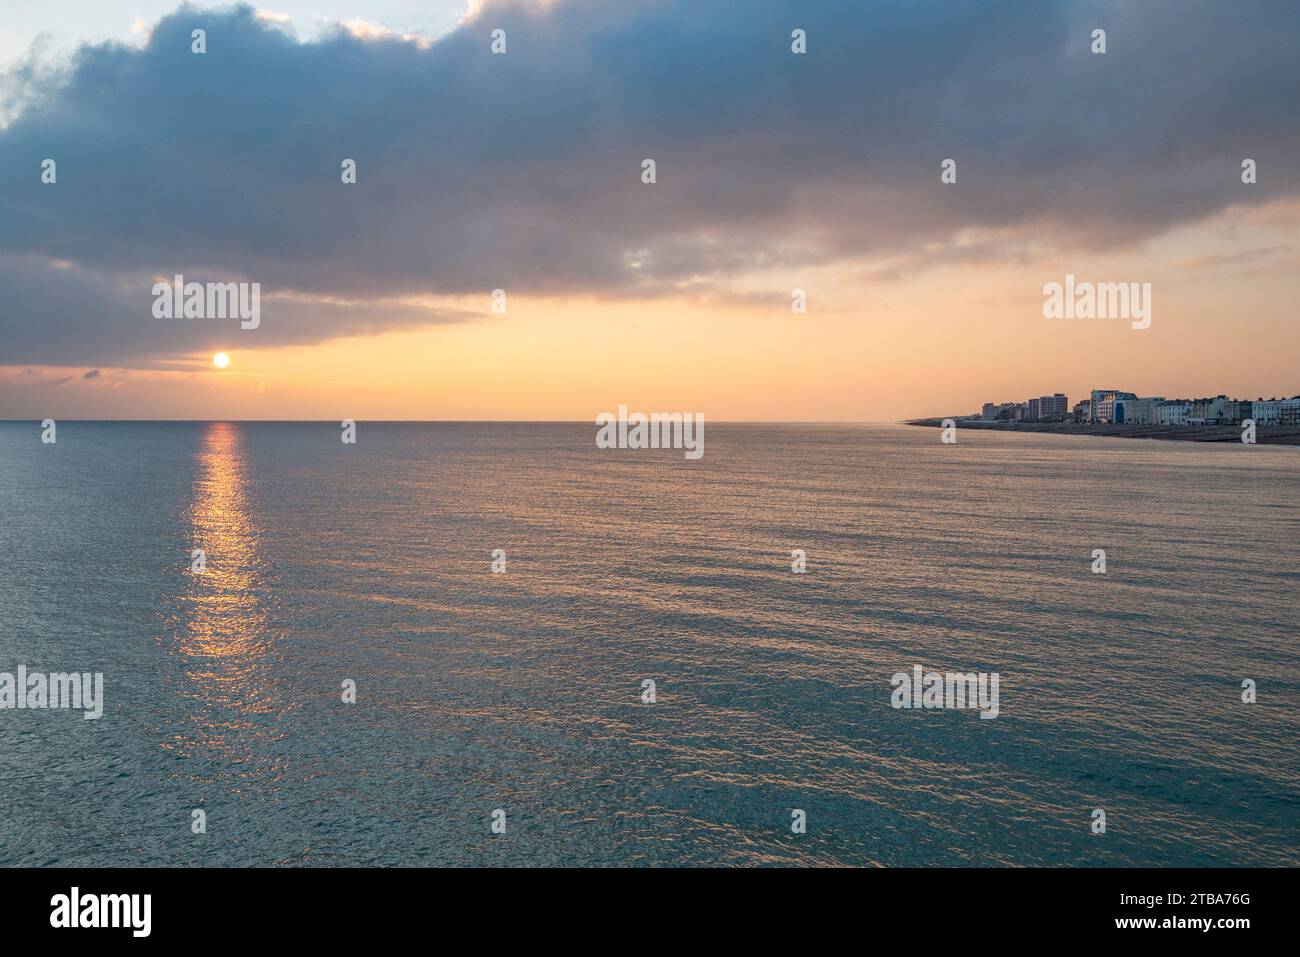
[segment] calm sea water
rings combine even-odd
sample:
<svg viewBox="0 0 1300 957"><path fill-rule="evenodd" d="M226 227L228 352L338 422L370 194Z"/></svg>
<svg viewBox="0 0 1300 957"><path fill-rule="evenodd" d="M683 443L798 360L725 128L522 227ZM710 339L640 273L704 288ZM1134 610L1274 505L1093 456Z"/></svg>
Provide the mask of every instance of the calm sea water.
<svg viewBox="0 0 1300 957"><path fill-rule="evenodd" d="M1300 863L1300 598L1300 449L969 432L943 447L937 430L902 427L707 425L705 458L687 463L680 452L596 450L592 424L360 424L357 446L342 445L337 424L63 424L55 446L41 445L35 423L0 423L0 670L103 671L107 701L101 721L56 711L0 711L0 863L9 865L712 864L961 865L1295 865ZM889 676L914 665L1001 675L1001 716L891 709ZM208 573L189 574L192 547L207 549ZM1108 574L1090 573L1092 549L1107 549ZM791 549L807 550L808 574L791 573ZM1240 702L1242 679L1258 682L1258 704ZM1089 833L1092 809L1106 810L1107 834ZM192 809L207 811L207 834L190 833ZM807 834L790 833L793 808L807 811ZM506 809L506 835L488 829L495 808ZM507 573L490 572L494 548L507 551ZM644 678L657 681L657 703L640 702ZM343 680L357 682L357 704L341 702Z"/></svg>

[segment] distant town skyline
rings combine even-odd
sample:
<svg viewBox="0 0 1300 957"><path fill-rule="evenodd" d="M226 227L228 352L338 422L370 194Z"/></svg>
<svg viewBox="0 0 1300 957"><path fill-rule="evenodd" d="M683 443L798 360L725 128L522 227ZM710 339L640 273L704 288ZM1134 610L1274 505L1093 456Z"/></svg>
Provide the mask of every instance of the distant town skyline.
<svg viewBox="0 0 1300 957"><path fill-rule="evenodd" d="M1019 401L985 402L979 412L964 416L988 421L1067 422L1098 424L1162 425L1235 425L1249 420L1260 426L1300 427L1300 394L1252 398L1230 396L1223 393L1190 397L1167 397L1163 395L1141 395L1132 391L1108 388L1091 390L1071 405L1069 396L1061 392Z"/></svg>

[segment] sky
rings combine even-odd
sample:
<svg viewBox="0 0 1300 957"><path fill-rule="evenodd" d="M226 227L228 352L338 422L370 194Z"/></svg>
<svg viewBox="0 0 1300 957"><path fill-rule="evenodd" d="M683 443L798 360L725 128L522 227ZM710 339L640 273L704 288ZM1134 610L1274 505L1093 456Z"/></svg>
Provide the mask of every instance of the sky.
<svg viewBox="0 0 1300 957"><path fill-rule="evenodd" d="M811 4L772 0L268 0L267 7L184 5L153 0L5 0L0 27L0 418L588 419L614 408L700 412L715 420L883 421L977 411L982 403L1106 387L1169 396L1300 394L1300 56L1300 7L1289 1L1105 0L825 0ZM1151 284L1150 328L1119 319L1045 319L1043 286L1066 279ZM156 317L154 286L180 273L187 281L260 283L260 323ZM206 31L206 53L192 53L192 30ZM42 183L43 160L56 160L56 183ZM806 31L806 54L791 51L794 29ZM1256 182L1242 183L1243 159L1255 160ZM791 311L794 289L806 292L807 312ZM1093 53L1095 28L1106 30L1106 53ZM356 161L357 182L341 182L346 159ZM492 52L493 30L505 30L505 53ZM941 180L944 160L955 160L956 182ZM644 159L655 160L655 183L643 182Z"/></svg>

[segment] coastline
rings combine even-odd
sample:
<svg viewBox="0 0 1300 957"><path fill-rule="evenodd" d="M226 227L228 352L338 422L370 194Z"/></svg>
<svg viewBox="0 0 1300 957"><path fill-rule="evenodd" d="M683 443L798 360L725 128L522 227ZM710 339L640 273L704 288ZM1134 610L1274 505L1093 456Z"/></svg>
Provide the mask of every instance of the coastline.
<svg viewBox="0 0 1300 957"><path fill-rule="evenodd" d="M1202 426L1116 425L1064 422L1008 422L958 418L953 417L959 429L976 429L1024 433L1028 432L1069 435L1098 436L1204 442L1241 442L1241 426ZM1256 443L1300 446L1300 428L1268 426L1256 428ZM943 418L905 419L903 424L937 428L942 426Z"/></svg>

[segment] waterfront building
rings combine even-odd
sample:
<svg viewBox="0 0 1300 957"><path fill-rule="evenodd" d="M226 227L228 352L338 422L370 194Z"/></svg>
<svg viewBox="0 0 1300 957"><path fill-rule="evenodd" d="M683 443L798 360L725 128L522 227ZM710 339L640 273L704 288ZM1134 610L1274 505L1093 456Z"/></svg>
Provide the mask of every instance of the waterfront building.
<svg viewBox="0 0 1300 957"><path fill-rule="evenodd" d="M1300 427L1300 395L1287 399L1283 399L1279 404L1279 413L1278 426L1294 428Z"/></svg>
<svg viewBox="0 0 1300 957"><path fill-rule="evenodd" d="M1231 424L1230 416L1235 412L1234 408L1229 405L1230 400L1223 394L1213 397L1209 397L1194 399L1190 401L1186 418L1189 425Z"/></svg>
<svg viewBox="0 0 1300 957"><path fill-rule="evenodd" d="M1279 425L1282 401L1275 398L1267 400L1261 398L1250 403L1251 408L1249 417L1253 419L1258 427Z"/></svg>
<svg viewBox="0 0 1300 957"><path fill-rule="evenodd" d="M1050 396L1042 396L1039 401L1041 418L1048 421L1063 421L1069 417L1070 412L1067 395L1061 393L1056 393Z"/></svg>
<svg viewBox="0 0 1300 957"><path fill-rule="evenodd" d="M1185 425L1190 405L1189 400L1179 399L1177 400L1168 400L1158 403L1153 410L1153 424L1162 425Z"/></svg>
<svg viewBox="0 0 1300 957"><path fill-rule="evenodd" d="M1114 400L1112 408L1112 420L1115 424L1144 425L1156 424L1156 408L1165 401L1164 397L1150 397L1148 398L1123 398Z"/></svg>
<svg viewBox="0 0 1300 957"><path fill-rule="evenodd" d="M1091 390L1091 416L1090 421L1096 423L1107 424L1113 421L1113 404L1116 399L1137 399L1136 393L1110 389L1111 390Z"/></svg>

